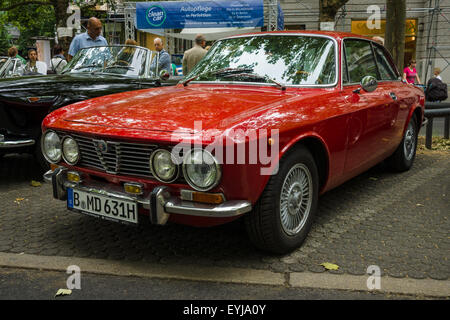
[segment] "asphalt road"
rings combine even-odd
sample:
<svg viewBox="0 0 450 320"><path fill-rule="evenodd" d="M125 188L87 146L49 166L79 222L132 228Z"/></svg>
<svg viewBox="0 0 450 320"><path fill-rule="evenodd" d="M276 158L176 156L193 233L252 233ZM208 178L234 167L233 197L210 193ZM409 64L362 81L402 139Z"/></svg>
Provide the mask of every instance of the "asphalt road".
<svg viewBox="0 0 450 320"><path fill-rule="evenodd" d="M413 295L383 294L378 293L337 290L294 288L283 286L219 283L214 282L156 279L136 277L85 274L81 274L81 289L73 289L70 295L54 297L59 288L67 288L66 282L69 275L64 272L54 272L50 271L0 268L0 300L16 300L20 299L31 300L225 300L229 301L236 300L320 300L324 299L341 300L362 300L413 299L418 297Z"/></svg>

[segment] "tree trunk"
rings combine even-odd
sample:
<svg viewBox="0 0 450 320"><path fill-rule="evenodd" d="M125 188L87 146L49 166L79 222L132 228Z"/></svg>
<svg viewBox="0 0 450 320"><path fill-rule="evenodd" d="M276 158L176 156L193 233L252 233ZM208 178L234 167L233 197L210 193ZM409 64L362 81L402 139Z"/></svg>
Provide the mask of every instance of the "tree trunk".
<svg viewBox="0 0 450 320"><path fill-rule="evenodd" d="M320 0L319 4L320 8L320 14L319 18L320 22L333 22L335 21L335 17L339 9L349 1L350 0Z"/></svg>
<svg viewBox="0 0 450 320"><path fill-rule="evenodd" d="M385 45L387 49L392 55L394 61L398 68L401 73L404 67L404 55L405 41L406 19L406 0L386 0L387 7L386 18Z"/></svg>

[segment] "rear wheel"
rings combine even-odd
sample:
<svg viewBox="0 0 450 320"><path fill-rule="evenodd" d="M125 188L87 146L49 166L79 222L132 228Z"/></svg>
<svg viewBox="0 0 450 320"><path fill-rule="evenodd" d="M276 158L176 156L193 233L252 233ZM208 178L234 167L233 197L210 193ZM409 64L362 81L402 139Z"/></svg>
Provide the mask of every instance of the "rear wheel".
<svg viewBox="0 0 450 320"><path fill-rule="evenodd" d="M392 156L387 159L388 165L393 169L400 172L409 170L411 167L414 161L416 153L418 136L418 128L416 115L413 115L411 118L402 140L400 144Z"/></svg>
<svg viewBox="0 0 450 320"><path fill-rule="evenodd" d="M275 253L287 253L299 247L306 237L311 227L318 203L318 171L313 157L307 148L303 146L298 146L285 155L281 161L278 173L272 176L256 205L253 211L246 216L246 226L250 239L258 248Z"/></svg>

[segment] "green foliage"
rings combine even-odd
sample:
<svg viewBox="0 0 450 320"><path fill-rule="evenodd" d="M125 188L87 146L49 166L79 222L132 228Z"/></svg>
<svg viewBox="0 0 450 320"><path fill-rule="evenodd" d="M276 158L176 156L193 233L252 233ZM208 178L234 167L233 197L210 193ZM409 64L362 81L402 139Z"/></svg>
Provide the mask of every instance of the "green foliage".
<svg viewBox="0 0 450 320"><path fill-rule="evenodd" d="M7 55L8 48L10 47L10 38L6 29L7 28L1 28L0 31L0 56Z"/></svg>

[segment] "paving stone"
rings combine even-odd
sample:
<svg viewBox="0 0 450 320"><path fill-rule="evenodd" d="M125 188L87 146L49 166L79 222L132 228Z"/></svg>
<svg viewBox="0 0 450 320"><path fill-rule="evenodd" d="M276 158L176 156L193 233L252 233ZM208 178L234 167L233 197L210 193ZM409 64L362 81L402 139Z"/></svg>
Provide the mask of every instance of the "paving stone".
<svg viewBox="0 0 450 320"><path fill-rule="evenodd" d="M310 233L302 247L284 257L274 256L255 249L248 240L241 221L229 225L205 229L170 224L163 227L150 225L147 218L141 219L141 225L135 228L106 221L67 211L65 203L52 198L50 185L44 183L41 188L30 188L29 182L37 169L32 163L32 158L25 155L9 155L0 160L0 251L6 252L85 257L103 259L140 261L156 263L182 263L238 267L271 270L277 272L300 272L304 271L364 275L369 265L379 265L384 274L394 277L408 277L416 279L430 278L439 280L448 279L450 264L447 258L450 247L448 235L450 220L447 216L450 209L448 197L437 196L448 192L450 177L450 154L418 154L414 165L410 171L400 174L389 173L384 166L377 166L321 196L318 213ZM326 271L319 263L335 261L340 267L339 271ZM29 199L18 204L13 202L20 197ZM369 177L378 177L375 182Z"/></svg>

